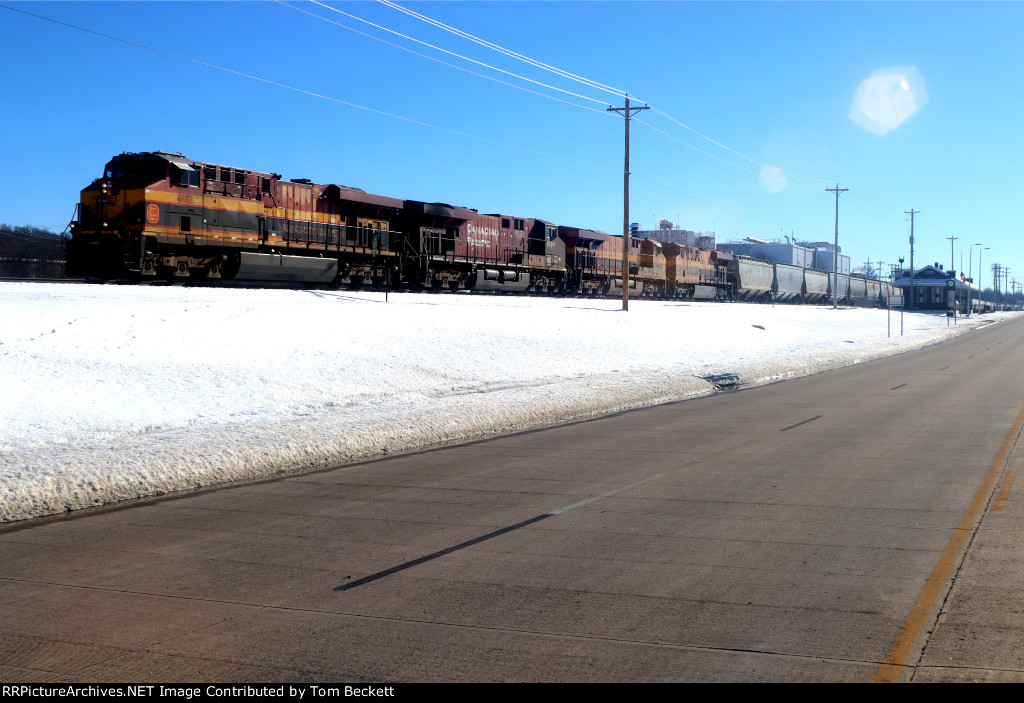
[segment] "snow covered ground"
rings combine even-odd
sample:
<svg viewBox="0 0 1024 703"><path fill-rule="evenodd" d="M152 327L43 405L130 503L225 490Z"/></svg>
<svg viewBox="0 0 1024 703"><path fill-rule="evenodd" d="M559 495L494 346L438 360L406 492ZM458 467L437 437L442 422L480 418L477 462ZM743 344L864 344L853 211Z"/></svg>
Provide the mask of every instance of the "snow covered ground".
<svg viewBox="0 0 1024 703"><path fill-rule="evenodd" d="M319 467L444 443L545 425L715 392L716 386L705 377L733 376L747 386L858 362L934 343L1005 315L990 315L948 326L946 317L907 313L901 338L899 313L892 313L892 337L887 336L887 311L758 305L632 301L626 314L619 300L549 299L467 295L384 294L320 291L0 283L0 521L10 521L224 482Z"/></svg>

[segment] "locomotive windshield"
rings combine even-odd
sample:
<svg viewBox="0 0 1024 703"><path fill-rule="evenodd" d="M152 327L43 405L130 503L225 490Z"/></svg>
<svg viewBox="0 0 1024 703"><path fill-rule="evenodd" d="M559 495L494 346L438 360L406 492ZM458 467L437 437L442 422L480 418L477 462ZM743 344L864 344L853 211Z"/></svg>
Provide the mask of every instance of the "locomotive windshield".
<svg viewBox="0 0 1024 703"><path fill-rule="evenodd" d="M105 172L105 178L122 182L149 183L164 179L166 175L166 162L150 160L146 161L123 160L108 162Z"/></svg>

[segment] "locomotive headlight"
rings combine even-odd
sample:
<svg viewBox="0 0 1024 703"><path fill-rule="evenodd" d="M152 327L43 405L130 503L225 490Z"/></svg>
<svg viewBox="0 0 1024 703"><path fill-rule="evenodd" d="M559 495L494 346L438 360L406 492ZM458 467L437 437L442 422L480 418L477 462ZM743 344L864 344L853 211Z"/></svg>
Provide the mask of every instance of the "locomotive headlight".
<svg viewBox="0 0 1024 703"><path fill-rule="evenodd" d="M105 229L108 225L108 223L107 222L103 222L103 226Z"/></svg>

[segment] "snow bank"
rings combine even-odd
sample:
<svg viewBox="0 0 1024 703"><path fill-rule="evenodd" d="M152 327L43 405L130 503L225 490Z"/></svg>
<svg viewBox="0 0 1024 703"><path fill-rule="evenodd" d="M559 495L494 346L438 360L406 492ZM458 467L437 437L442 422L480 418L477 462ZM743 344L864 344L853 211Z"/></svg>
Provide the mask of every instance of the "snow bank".
<svg viewBox="0 0 1024 703"><path fill-rule="evenodd" d="M631 301L627 314L618 300L546 299L490 296L393 294L350 292L0 283L0 521L11 521L230 481L310 469L445 443L535 427L711 393L723 377L752 385L858 362L934 343L982 323L981 318L948 327L946 317L906 314L901 338L898 313L892 314L893 337L887 337L887 311L801 307Z"/></svg>

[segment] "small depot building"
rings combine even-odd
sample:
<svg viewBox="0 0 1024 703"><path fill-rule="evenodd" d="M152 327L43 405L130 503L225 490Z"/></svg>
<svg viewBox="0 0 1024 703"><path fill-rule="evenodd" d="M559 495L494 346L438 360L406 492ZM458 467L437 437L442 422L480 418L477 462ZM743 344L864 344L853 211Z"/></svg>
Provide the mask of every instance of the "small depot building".
<svg viewBox="0 0 1024 703"><path fill-rule="evenodd" d="M902 271L900 277L893 282L893 287L902 290L906 309L919 310L949 310L953 308L955 299L957 313L966 314L968 303L968 293L971 289L971 285L958 279L955 271L944 271L939 265L929 265L915 271L913 277L913 298L911 298L911 279L909 270Z"/></svg>

